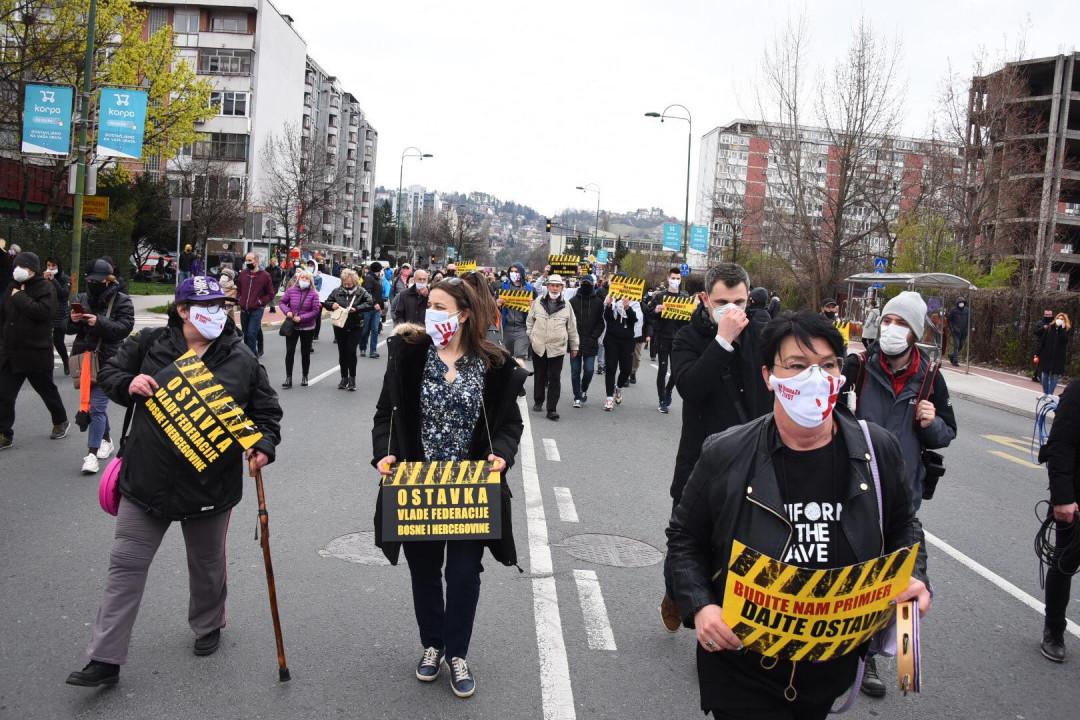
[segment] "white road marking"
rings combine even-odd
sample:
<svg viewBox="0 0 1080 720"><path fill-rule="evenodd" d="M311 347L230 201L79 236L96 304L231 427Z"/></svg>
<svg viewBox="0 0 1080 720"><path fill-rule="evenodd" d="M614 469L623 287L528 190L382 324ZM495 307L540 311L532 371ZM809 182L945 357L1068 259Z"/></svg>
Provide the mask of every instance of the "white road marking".
<svg viewBox="0 0 1080 720"><path fill-rule="evenodd" d="M309 386L313 385L321 381L334 374L338 374L340 377L340 365L336 365L329 369L309 380ZM377 345L377 349L383 347L386 343L385 339Z"/></svg>
<svg viewBox="0 0 1080 720"><path fill-rule="evenodd" d="M518 399L524 428L520 445L522 471L529 541L530 569L534 576L532 581L534 618L538 646L543 714L544 720L577 720L558 602L556 582L554 576L545 515L537 468L529 411L524 399Z"/></svg>
<svg viewBox="0 0 1080 720"><path fill-rule="evenodd" d="M659 369L658 364L654 363L650 363L651 367L656 370L658 371Z"/></svg>
<svg viewBox="0 0 1080 720"><path fill-rule="evenodd" d="M584 622L589 649L614 651L617 649L608 617L599 582L595 571L589 570L574 570L573 574L578 591Z"/></svg>
<svg viewBox="0 0 1080 720"><path fill-rule="evenodd" d="M561 461L560 454L555 440L551 438L544 438L543 442L545 453L547 460L557 462Z"/></svg>
<svg viewBox="0 0 1080 720"><path fill-rule="evenodd" d="M554 492L560 517L563 522L572 522L577 523L579 520L573 500L570 489L563 487L553 487Z"/></svg>
<svg viewBox="0 0 1080 720"><path fill-rule="evenodd" d="M1039 600L1025 592L1015 585L996 574L965 554L931 533L924 531L927 540L957 561L1035 611L1040 614L1045 613L1045 605L1043 601ZM1070 619L1067 619L1067 630L1076 637L1080 637L1080 625Z"/></svg>

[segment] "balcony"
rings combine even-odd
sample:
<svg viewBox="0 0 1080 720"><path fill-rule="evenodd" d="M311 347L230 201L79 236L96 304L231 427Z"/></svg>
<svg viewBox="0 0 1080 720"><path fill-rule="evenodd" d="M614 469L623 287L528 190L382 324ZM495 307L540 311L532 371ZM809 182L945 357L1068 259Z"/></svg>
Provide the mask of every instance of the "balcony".
<svg viewBox="0 0 1080 720"><path fill-rule="evenodd" d="M349 125L353 127L359 127L360 122L360 118L358 114L351 114L349 121Z"/></svg>
<svg viewBox="0 0 1080 720"><path fill-rule="evenodd" d="M324 222L322 225L322 230L325 232L334 232L334 227L333 223Z"/></svg>
<svg viewBox="0 0 1080 720"><path fill-rule="evenodd" d="M341 99L340 95L336 94L331 94L330 96L329 105L331 108L340 109L341 105Z"/></svg>
<svg viewBox="0 0 1080 720"><path fill-rule="evenodd" d="M201 32L198 36L198 47L203 48L216 48L250 50L254 50L254 34L238 33L208 32Z"/></svg>
<svg viewBox="0 0 1080 720"><path fill-rule="evenodd" d="M336 137L339 133L339 129L337 125L328 124L327 129L327 134L332 135Z"/></svg>
<svg viewBox="0 0 1080 720"><path fill-rule="evenodd" d="M335 157L338 152L338 147L336 143L331 143L327 145L326 152L330 155L335 155Z"/></svg>

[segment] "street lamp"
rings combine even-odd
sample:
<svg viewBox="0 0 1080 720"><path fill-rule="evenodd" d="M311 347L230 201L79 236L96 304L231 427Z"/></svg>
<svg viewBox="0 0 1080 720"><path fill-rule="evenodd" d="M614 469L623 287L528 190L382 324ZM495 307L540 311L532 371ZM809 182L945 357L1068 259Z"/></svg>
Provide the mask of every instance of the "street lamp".
<svg viewBox="0 0 1080 720"><path fill-rule="evenodd" d="M593 250L594 255L598 250L598 245L599 241L598 236L598 222L600 207L600 186L595 183L589 183L584 186L576 186L576 189L586 192L595 192L597 197L597 207L594 227Z"/></svg>
<svg viewBox="0 0 1080 720"><path fill-rule="evenodd" d="M432 158L434 154L424 153L418 148L410 146L404 149L401 155L401 162L399 168L399 183L395 223L395 229L394 242L395 250L400 250L400 236L402 199L403 167L405 158L418 158L422 161L423 158Z"/></svg>
<svg viewBox="0 0 1080 720"><path fill-rule="evenodd" d="M688 122L688 139L686 185L684 216L683 245L682 249L683 261L688 262L689 214L690 177L691 165L692 125L692 116L690 112L685 106L678 104L671 104L661 113L651 112L645 113L645 117L659 118L661 123L666 119L679 119ZM678 115L669 115L668 111L674 108L680 108L686 113L686 117Z"/></svg>

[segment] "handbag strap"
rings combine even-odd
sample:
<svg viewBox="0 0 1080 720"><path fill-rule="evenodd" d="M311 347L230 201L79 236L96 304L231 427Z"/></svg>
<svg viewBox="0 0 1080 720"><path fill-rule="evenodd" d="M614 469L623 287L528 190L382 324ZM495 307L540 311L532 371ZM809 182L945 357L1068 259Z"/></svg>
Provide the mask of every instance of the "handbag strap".
<svg viewBox="0 0 1080 720"><path fill-rule="evenodd" d="M107 319L111 319L111 312L115 298L115 294L109 301L106 309L105 316ZM99 340L95 349L95 352L100 352L101 346L103 342L104 337L99 337Z"/></svg>
<svg viewBox="0 0 1080 720"><path fill-rule="evenodd" d="M125 412L119 445L118 455L122 455L128 435L136 404L133 400L128 406Z"/></svg>

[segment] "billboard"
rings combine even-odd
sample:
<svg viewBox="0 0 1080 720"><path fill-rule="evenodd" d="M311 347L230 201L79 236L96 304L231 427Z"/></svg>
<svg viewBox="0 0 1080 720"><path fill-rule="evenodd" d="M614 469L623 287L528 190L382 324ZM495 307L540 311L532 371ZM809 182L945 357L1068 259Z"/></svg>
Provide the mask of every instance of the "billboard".
<svg viewBox="0 0 1080 720"><path fill-rule="evenodd" d="M689 241L689 248L695 252L704 253L708 253L709 239L709 230L707 226L697 225L691 225Z"/></svg>
<svg viewBox="0 0 1080 720"><path fill-rule="evenodd" d="M679 223L665 223L663 226L663 250L677 252L682 250L682 242L683 226Z"/></svg>
<svg viewBox="0 0 1080 720"><path fill-rule="evenodd" d="M73 101L73 89L65 86L30 84L25 87L21 150L24 153L59 155L68 155L70 151Z"/></svg>
<svg viewBox="0 0 1080 720"><path fill-rule="evenodd" d="M113 88L103 88L100 94L97 148L96 153L98 158L113 157L131 159L141 159L147 108L147 92L140 90Z"/></svg>

